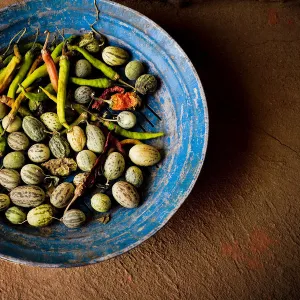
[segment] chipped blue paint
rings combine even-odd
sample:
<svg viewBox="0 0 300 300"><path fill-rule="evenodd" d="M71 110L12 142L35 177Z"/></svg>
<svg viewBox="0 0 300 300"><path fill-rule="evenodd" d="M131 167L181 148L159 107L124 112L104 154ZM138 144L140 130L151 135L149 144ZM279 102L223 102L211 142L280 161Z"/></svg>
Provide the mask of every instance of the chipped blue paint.
<svg viewBox="0 0 300 300"><path fill-rule="evenodd" d="M144 200L138 208L130 210L118 207L113 208L111 221L106 225L100 224L96 219L99 215L94 215L78 200L78 206L86 212L90 220L87 225L79 229L69 229L57 222L47 228L37 229L27 225L15 226L9 225L1 215L0 224L0 257L15 262L46 267L71 267L99 262L123 253L131 249L147 239L160 229L178 209L190 192L196 181L202 166L207 146L208 130L208 116L204 92L196 71L183 51L169 35L152 21L137 12L118 4L105 0L98 2L101 12L100 20L95 27L108 37L110 43L124 47L132 53L132 58L144 61L149 67L149 72L157 75L161 80L161 86L158 92L150 98L149 104L164 117L161 123L148 111L144 112L156 125L156 130L166 131L166 137L152 142L156 146L164 149L166 156L159 169L152 168L148 187L143 196ZM64 28L68 34L89 29L87 23L93 23L95 16L93 1L74 0L69 2L36 0L32 0L23 5L15 5L0 11L0 48L6 44L11 36L25 26L29 26L28 31L31 35L37 26L44 30L55 31L55 27ZM76 24L76 29L68 29L71 24ZM144 124L147 129L151 130L148 124ZM89 200L88 195L85 200Z"/></svg>

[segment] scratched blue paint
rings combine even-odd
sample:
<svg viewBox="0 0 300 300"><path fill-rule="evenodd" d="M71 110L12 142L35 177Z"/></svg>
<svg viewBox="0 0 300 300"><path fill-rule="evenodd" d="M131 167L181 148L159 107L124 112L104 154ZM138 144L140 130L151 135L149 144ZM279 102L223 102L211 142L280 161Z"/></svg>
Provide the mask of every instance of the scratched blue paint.
<svg viewBox="0 0 300 300"><path fill-rule="evenodd" d="M8 224L4 217L0 215L0 257L15 262L46 267L71 267L99 262L123 253L138 245L159 230L177 210L189 194L201 170L206 150L208 134L208 116L205 97L200 80L186 54L168 34L152 21L135 11L110 1L103 0L98 2L101 11L100 20L95 27L108 37L109 42L114 45L119 45L129 50L133 59L143 60L149 66L149 71L162 80L159 91L149 99L149 104L164 117L161 123L148 111L144 111L156 126L154 130L164 130L167 137L151 142L165 151L165 158L159 168L150 168L149 183L143 195L143 201L137 209L130 210L115 206L112 211L112 220L105 226L96 220L100 215L93 215L82 202L89 201L90 196L78 201L77 205L87 213L89 221L82 229L68 229L58 221L47 228L37 229L27 225L15 226ZM38 25L43 30L56 31L55 27L64 28L68 34L89 29L87 23L93 23L95 16L93 1L73 0L68 2L56 0L48 1L32 0L21 6L16 5L0 11L0 48L7 44L11 36L24 27L28 27L28 34L32 35ZM153 130L148 123L143 124L149 130ZM70 29L70 24L76 24L75 28Z"/></svg>

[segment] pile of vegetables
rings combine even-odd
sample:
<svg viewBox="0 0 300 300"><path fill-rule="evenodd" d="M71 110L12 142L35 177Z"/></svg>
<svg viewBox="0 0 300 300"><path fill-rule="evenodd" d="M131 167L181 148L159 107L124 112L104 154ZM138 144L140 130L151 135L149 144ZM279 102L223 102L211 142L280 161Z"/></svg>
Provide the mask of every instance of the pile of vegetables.
<svg viewBox="0 0 300 300"><path fill-rule="evenodd" d="M124 49L118 47L105 45L103 36L94 30L81 36L71 36L67 38L56 44L56 37L50 45L51 35L47 30L44 44L37 43L39 31L33 42L24 44L21 37L26 33L26 28L13 37L7 48L0 57L0 156L3 157L0 173L0 210L13 225L27 223L34 227L47 226L54 220L59 220L70 228L77 228L86 222L85 212L72 207L75 201L85 194L91 195L89 204L95 212L108 213L114 201L127 209L139 206L144 177L144 168L156 165L161 159L160 151L144 141L161 137L163 132L146 132L138 121L141 116L152 125L151 121L139 110L145 106L159 119L159 115L145 103L145 96L157 90L157 78L151 74L147 74L143 63L139 61L130 61L130 54ZM124 80L120 74L120 66L124 66ZM104 224L109 220L106 214L102 219ZM144 131L135 130L139 125ZM74 176L71 183L69 174Z"/></svg>

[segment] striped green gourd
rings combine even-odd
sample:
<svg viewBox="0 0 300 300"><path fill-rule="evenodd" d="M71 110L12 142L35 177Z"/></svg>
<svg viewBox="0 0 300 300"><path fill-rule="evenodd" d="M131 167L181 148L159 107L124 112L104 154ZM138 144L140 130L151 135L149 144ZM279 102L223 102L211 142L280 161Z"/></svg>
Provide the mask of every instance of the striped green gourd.
<svg viewBox="0 0 300 300"><path fill-rule="evenodd" d="M29 140L27 136L22 132L13 132L8 135L7 141L10 148L16 151L21 151L26 150L29 146Z"/></svg>
<svg viewBox="0 0 300 300"><path fill-rule="evenodd" d="M11 223L16 225L19 224L23 223L26 219L26 214L23 210L23 209L16 206L13 206L6 210L5 215L6 217Z"/></svg>
<svg viewBox="0 0 300 300"><path fill-rule="evenodd" d="M63 182L55 188L55 189L51 195L50 200L51 204L57 208L62 208L67 206L71 200L74 194L75 189L72 183L67 182Z"/></svg>
<svg viewBox="0 0 300 300"><path fill-rule="evenodd" d="M70 209L72 210L68 210L63 216L62 220L65 225L70 228L75 228L79 227L86 221L86 217L84 213L80 210L76 209Z"/></svg>
<svg viewBox="0 0 300 300"><path fill-rule="evenodd" d="M105 141L106 140L104 135L100 128L94 125L89 124L88 123L86 127L87 147L88 149L96 153L100 153L103 152Z"/></svg>
<svg viewBox="0 0 300 300"><path fill-rule="evenodd" d="M10 193L10 198L13 203L18 206L25 207L35 207L41 204L45 199L45 194L43 190L43 189L38 186L32 185L28 185L24 186L20 186L13 189Z"/></svg>
<svg viewBox="0 0 300 300"><path fill-rule="evenodd" d="M0 211L2 211L8 208L10 204L10 199L8 195L4 194L0 194Z"/></svg>
<svg viewBox="0 0 300 300"><path fill-rule="evenodd" d="M47 128L49 130L53 132L57 132L61 130L63 126L62 125L59 121L59 119L57 114L52 112L47 112L43 114L40 117L41 120Z"/></svg>
<svg viewBox="0 0 300 300"><path fill-rule="evenodd" d="M34 164L26 164L21 170L20 174L23 181L25 183L29 185L38 185L42 183L44 181L45 175L42 169L38 166Z"/></svg>
<svg viewBox="0 0 300 300"><path fill-rule="evenodd" d="M64 158L69 156L70 152L70 147L67 140L63 137L57 134L58 135L53 135L49 142L49 147L52 153L55 158Z"/></svg>
<svg viewBox="0 0 300 300"><path fill-rule="evenodd" d="M113 46L109 46L103 49L102 55L103 61L107 64L111 66L118 66L123 64L126 63L129 57L129 55L127 51L118 47Z"/></svg>
<svg viewBox="0 0 300 300"><path fill-rule="evenodd" d="M28 212L27 219L28 223L32 226L37 227L41 227L49 225L52 222L54 213L54 208L49 204L43 204L39 206L32 209Z"/></svg>
<svg viewBox="0 0 300 300"><path fill-rule="evenodd" d="M16 170L8 169L3 169L1 170L0 171L0 184L4 187L9 190L11 190L15 188L20 184L20 179L21 181L20 175Z"/></svg>
<svg viewBox="0 0 300 300"><path fill-rule="evenodd" d="M27 136L32 140L36 142L40 142L46 138L46 134L45 132L46 128L44 124L39 120L31 116L25 116L22 123L22 127Z"/></svg>

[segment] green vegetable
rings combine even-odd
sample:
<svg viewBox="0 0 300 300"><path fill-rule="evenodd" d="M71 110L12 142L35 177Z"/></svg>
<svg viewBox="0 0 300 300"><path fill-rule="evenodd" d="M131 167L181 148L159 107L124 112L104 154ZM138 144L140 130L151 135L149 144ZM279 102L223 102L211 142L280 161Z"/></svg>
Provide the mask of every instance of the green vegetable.
<svg viewBox="0 0 300 300"><path fill-rule="evenodd" d="M63 215L62 221L67 227L72 228L76 228L82 226L82 224L86 221L86 217L84 213L80 210L76 209L72 209L68 211Z"/></svg>
<svg viewBox="0 0 300 300"><path fill-rule="evenodd" d="M22 168L25 164L25 157L23 153L19 151L13 151L15 152L11 152L6 155L3 160L3 166L8 169L18 169Z"/></svg>
<svg viewBox="0 0 300 300"><path fill-rule="evenodd" d="M142 185L143 181L143 174L140 168L139 168L135 166L131 166L126 170L125 177L126 181L130 183L136 187L140 187Z"/></svg>
<svg viewBox="0 0 300 300"><path fill-rule="evenodd" d="M59 121L65 128L69 129L70 127L67 123L65 116L65 109L67 97L67 87L69 75L70 63L68 58L66 55L62 55L60 59L60 63L59 76L58 82L57 103L57 116L58 114Z"/></svg>
<svg viewBox="0 0 300 300"><path fill-rule="evenodd" d="M138 92L144 95L146 94L155 92L157 88L157 81L155 77L153 75L149 74L144 74L138 78L135 84L135 87Z"/></svg>
<svg viewBox="0 0 300 300"><path fill-rule="evenodd" d="M120 113L119 113L117 117L117 121L118 125L125 129L129 129L133 128L136 124L137 120L135 115L132 112L128 111L124 111Z"/></svg>
<svg viewBox="0 0 300 300"><path fill-rule="evenodd" d="M32 226L37 227L47 226L48 225L52 222L54 214L54 210L52 206L48 204L44 204L32 209L28 212L27 219L28 223Z"/></svg>
<svg viewBox="0 0 300 300"><path fill-rule="evenodd" d="M92 65L93 66L98 69L106 76L110 79L113 80L118 80L120 77L117 72L116 72L111 68L101 61L97 59L93 56L86 50L77 46L68 46L69 51L70 50L74 50L82 54ZM82 84L85 85L87 84Z"/></svg>
<svg viewBox="0 0 300 300"><path fill-rule="evenodd" d="M93 95L93 91L90 87L86 86L79 86L75 91L74 95L75 101L81 104L86 104L90 102L92 98L91 97L92 93Z"/></svg>
<svg viewBox="0 0 300 300"><path fill-rule="evenodd" d="M139 144L132 147L129 152L129 156L132 162L135 164L139 166L152 166L156 164L160 161L161 157L160 152L154 147L150 145L143 144Z"/></svg>
<svg viewBox="0 0 300 300"><path fill-rule="evenodd" d="M130 80L135 80L139 78L145 71L144 65L139 61L131 61L126 65L125 72L126 77Z"/></svg>
<svg viewBox="0 0 300 300"><path fill-rule="evenodd" d="M97 157L92 151L88 150L83 150L78 153L76 158L77 164L79 168L80 169L85 172L90 172L97 158Z"/></svg>
<svg viewBox="0 0 300 300"><path fill-rule="evenodd" d="M138 206L140 199L139 195L137 191L134 186L127 182L123 181L118 181L113 185L112 189L112 193L114 198L118 203L124 207L129 208L134 208Z"/></svg>
<svg viewBox="0 0 300 300"><path fill-rule="evenodd" d="M15 118L11 123L10 119L8 115L2 119L2 125L5 130L10 133L13 132L17 131L21 128L22 124L22 123L21 119L17 116ZM9 124L10 122L10 126Z"/></svg>
<svg viewBox="0 0 300 300"><path fill-rule="evenodd" d="M26 219L26 213L20 208L16 206L14 206L9 208L8 208L6 212L5 213L6 218L13 224L18 225L18 224L22 224Z"/></svg>
<svg viewBox="0 0 300 300"><path fill-rule="evenodd" d="M107 79L107 78L89 79L85 79L81 78L71 77L70 80L73 83L77 85L84 86L88 86L98 88L106 88L110 87L112 83L111 80Z"/></svg>
<svg viewBox="0 0 300 300"><path fill-rule="evenodd" d="M75 67L75 73L77 77L81 78L85 78L91 75L92 71L92 65L88 61L84 59L81 59L77 61Z"/></svg>
<svg viewBox="0 0 300 300"><path fill-rule="evenodd" d="M111 207L111 199L105 194L101 193L97 193L96 195L95 193L91 199L91 205L93 209L99 212L108 212Z"/></svg>
<svg viewBox="0 0 300 300"><path fill-rule="evenodd" d="M111 66L119 66L123 64L128 60L129 56L129 54L124 49L117 47L113 46L109 46L103 49L102 55L103 61L107 64Z"/></svg>

